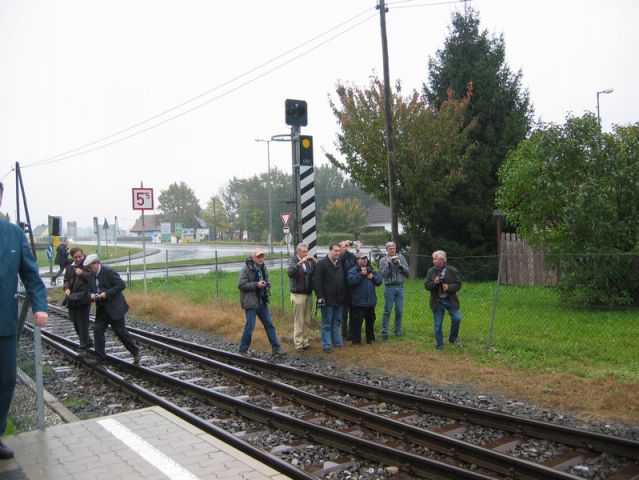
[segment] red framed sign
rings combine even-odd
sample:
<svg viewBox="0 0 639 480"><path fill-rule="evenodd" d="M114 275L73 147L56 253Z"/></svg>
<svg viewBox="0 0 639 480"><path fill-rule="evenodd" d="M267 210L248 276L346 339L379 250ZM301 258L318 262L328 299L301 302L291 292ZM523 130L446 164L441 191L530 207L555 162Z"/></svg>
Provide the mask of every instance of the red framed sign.
<svg viewBox="0 0 639 480"><path fill-rule="evenodd" d="M154 205L153 188L132 188L132 201L134 210L154 210Z"/></svg>

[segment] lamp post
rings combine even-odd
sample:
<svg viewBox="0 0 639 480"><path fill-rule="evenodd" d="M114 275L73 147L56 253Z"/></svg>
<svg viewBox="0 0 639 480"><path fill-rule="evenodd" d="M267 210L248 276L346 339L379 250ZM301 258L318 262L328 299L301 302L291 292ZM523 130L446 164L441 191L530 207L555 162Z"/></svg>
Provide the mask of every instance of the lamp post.
<svg viewBox="0 0 639 480"><path fill-rule="evenodd" d="M606 90L598 91L596 92L597 100L597 117L599 125L601 124L600 117L600 105L599 98L600 94L609 94L613 92L615 90L611 89L604 89Z"/></svg>
<svg viewBox="0 0 639 480"><path fill-rule="evenodd" d="M270 158L270 144L271 140L259 139L255 139L256 142L261 142L266 143L267 147L268 176L267 186L268 198L268 205L269 227L268 239L269 249L269 253L273 253L272 216L271 186L271 181Z"/></svg>

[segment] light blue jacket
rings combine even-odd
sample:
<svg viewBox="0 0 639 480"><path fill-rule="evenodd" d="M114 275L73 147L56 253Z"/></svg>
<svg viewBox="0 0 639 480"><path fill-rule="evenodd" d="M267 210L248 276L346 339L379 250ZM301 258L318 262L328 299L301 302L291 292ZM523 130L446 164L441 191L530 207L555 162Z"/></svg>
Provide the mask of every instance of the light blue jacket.
<svg viewBox="0 0 639 480"><path fill-rule="evenodd" d="M18 334L18 303L16 299L18 274L22 281L31 300L32 308L34 312L38 311L47 312L47 306L46 289L39 274L38 266L34 259L24 232L18 227L5 221L0 221L0 336L12 336Z"/></svg>

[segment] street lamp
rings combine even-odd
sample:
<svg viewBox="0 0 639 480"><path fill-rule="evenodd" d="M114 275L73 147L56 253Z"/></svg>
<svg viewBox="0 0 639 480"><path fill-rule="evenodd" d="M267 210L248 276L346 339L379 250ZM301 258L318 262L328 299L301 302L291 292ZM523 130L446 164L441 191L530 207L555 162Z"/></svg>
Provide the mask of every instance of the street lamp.
<svg viewBox="0 0 639 480"><path fill-rule="evenodd" d="M611 89L604 89L606 90L598 91L596 92L597 100L597 116L598 122L600 125L600 105L599 98L600 94L609 94L613 92L615 90Z"/></svg>
<svg viewBox="0 0 639 480"><path fill-rule="evenodd" d="M268 234L269 252L273 254L273 245L272 238L273 240L272 232L273 234L272 225L272 212L271 189L271 181L270 158L270 144L271 140L259 139L255 139L256 142L261 142L266 143L267 147L268 176L267 188L268 194L268 198L269 232Z"/></svg>

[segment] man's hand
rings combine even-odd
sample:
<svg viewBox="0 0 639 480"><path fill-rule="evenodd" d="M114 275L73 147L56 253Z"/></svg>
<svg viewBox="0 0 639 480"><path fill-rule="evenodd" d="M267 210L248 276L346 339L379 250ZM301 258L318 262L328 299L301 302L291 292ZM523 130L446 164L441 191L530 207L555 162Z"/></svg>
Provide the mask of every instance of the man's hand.
<svg viewBox="0 0 639 480"><path fill-rule="evenodd" d="M265 287L267 283L265 282L267 281L261 280L257 283L258 288L260 288L260 289Z"/></svg>
<svg viewBox="0 0 639 480"><path fill-rule="evenodd" d="M445 293L448 289L448 284L442 283L442 289Z"/></svg>
<svg viewBox="0 0 639 480"><path fill-rule="evenodd" d="M440 277L437 275L436 275L433 280L435 284L440 284L441 282Z"/></svg>
<svg viewBox="0 0 639 480"><path fill-rule="evenodd" d="M70 289L65 289L64 291L64 295L65 297L69 297L70 293L71 293Z"/></svg>
<svg viewBox="0 0 639 480"><path fill-rule="evenodd" d="M101 300L105 300L107 297L106 292L103 292L101 293L96 297Z"/></svg>
<svg viewBox="0 0 639 480"><path fill-rule="evenodd" d="M39 311L34 313L34 317L36 325L42 327L46 326L46 325L48 321L48 313Z"/></svg>
<svg viewBox="0 0 639 480"><path fill-rule="evenodd" d="M79 275L78 276L83 274L84 272L83 270L79 268L75 268L74 273L75 271L75 275Z"/></svg>

